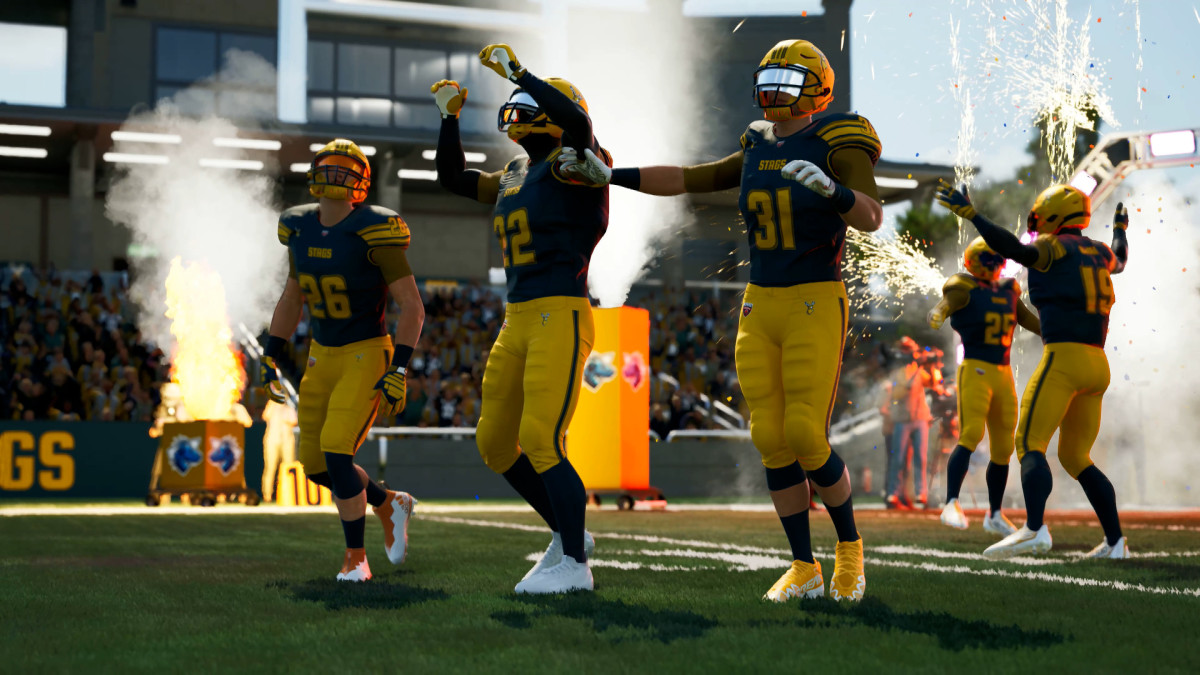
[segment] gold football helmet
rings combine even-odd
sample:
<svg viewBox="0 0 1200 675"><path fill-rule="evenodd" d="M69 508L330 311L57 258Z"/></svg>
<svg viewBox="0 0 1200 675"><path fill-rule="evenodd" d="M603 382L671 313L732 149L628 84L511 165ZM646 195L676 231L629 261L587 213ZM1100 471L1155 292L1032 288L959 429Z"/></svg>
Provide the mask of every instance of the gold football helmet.
<svg viewBox="0 0 1200 675"><path fill-rule="evenodd" d="M352 203L358 203L365 200L371 180L370 166L365 154L354 142L346 139L335 139L324 146L315 156L307 176L310 194L314 197L348 201Z"/></svg>
<svg viewBox="0 0 1200 675"><path fill-rule="evenodd" d="M833 99L834 72L824 53L807 40L786 40L778 43L764 56L754 76L754 93L756 104L763 109L765 118L772 121L782 121L814 114L825 110Z"/></svg>
<svg viewBox="0 0 1200 675"><path fill-rule="evenodd" d="M513 92L508 101L501 107L498 117L498 128L507 134L510 139L516 142L531 134L538 133L547 134L555 138L561 138L563 131L561 127L552 123L533 98L521 88ZM543 80L581 106L586 113L588 109L587 102L575 86L563 78L547 78Z"/></svg>
<svg viewBox="0 0 1200 675"><path fill-rule="evenodd" d="M1037 198L1027 218L1027 227L1030 232L1036 234L1055 234L1066 228L1086 229L1090 221L1090 198L1079 189L1067 184L1059 184L1046 189Z"/></svg>
<svg viewBox="0 0 1200 675"><path fill-rule="evenodd" d="M968 246L964 254L964 266L972 276L989 281L995 281L999 278L1005 263L1005 258L990 248L982 237L976 237Z"/></svg>

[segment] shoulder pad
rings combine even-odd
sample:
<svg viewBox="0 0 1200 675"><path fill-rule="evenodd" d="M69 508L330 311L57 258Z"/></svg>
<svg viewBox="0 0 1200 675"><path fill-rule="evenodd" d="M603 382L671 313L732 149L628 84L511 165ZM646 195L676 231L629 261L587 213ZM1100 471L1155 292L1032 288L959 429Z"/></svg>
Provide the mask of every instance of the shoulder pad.
<svg viewBox="0 0 1200 675"><path fill-rule="evenodd" d="M524 155L520 155L509 161L505 166L502 172L506 173L520 169L520 163L528 161L528 156Z"/></svg>
<svg viewBox="0 0 1200 675"><path fill-rule="evenodd" d="M974 278L967 274L957 273L947 279L943 287L943 292L953 290L957 290L970 291L976 288L978 284Z"/></svg>
<svg viewBox="0 0 1200 675"><path fill-rule="evenodd" d="M280 216L277 231L278 240L284 245L288 245L291 236L295 232L302 221L313 216L317 209L317 203L294 206L283 211Z"/></svg>
<svg viewBox="0 0 1200 675"><path fill-rule="evenodd" d="M742 136L740 140L741 149L745 150L764 140L767 134L772 127L772 123L767 120L757 120L749 124Z"/></svg>
<svg viewBox="0 0 1200 675"><path fill-rule="evenodd" d="M411 236L407 223L396 213L392 210L376 206L370 206L367 220L368 224L358 229L356 233L366 242L369 248L386 247L395 247L408 248Z"/></svg>
<svg viewBox="0 0 1200 675"><path fill-rule="evenodd" d="M826 116L819 121L816 134L829 145L831 154L842 149L860 149L867 153L874 165L880 159L882 147L881 142L874 128L866 118L852 113L843 113Z"/></svg>

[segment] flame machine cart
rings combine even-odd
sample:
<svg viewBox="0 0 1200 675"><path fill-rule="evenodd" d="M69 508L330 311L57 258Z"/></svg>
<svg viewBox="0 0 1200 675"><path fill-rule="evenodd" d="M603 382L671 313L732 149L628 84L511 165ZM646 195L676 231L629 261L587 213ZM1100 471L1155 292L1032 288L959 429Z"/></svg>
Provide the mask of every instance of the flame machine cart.
<svg viewBox="0 0 1200 675"><path fill-rule="evenodd" d="M233 421L191 421L165 423L154 463L146 504L154 507L174 496L184 497L189 503L212 507L220 499L240 502L253 507L261 502L260 494L246 487L244 472L244 427Z"/></svg>

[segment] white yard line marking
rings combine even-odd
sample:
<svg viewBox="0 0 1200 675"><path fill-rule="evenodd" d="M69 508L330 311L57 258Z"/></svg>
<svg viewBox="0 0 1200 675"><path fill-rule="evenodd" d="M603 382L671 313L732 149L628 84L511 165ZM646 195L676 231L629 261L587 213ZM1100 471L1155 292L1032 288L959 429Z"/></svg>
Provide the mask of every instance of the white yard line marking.
<svg viewBox="0 0 1200 675"><path fill-rule="evenodd" d="M912 563L903 561L864 557L864 563L888 567L918 569L925 571L947 573L959 573L980 576L988 576L1043 581L1087 587L1100 587L1123 591L1137 591L1155 594L1200 597L1200 588L1151 587L1145 585L1112 580L1102 580L1033 571L1017 571L990 568L986 569L978 569L960 565L949 566L932 563Z"/></svg>
<svg viewBox="0 0 1200 675"><path fill-rule="evenodd" d="M945 565L927 562L919 563L865 556L864 562L885 567L915 569L931 572L1031 580L1087 587L1106 588L1119 591L1132 591L1163 595L1180 595L1200 598L1200 588L1180 588L1155 586L1111 580L1095 579L1036 571L993 568L974 568L963 565ZM610 555L630 554L651 557L682 557L698 559L714 559L733 564L732 570L737 571L784 567L790 562L785 558L774 558L763 555L732 555L728 553L688 550L643 550L639 551L614 551ZM650 543L663 543L731 551L752 551L756 553L787 553L783 551L692 540L678 540L642 535L592 532L599 539L640 541ZM545 532L545 528L520 524L434 516L429 516L425 519L439 522L505 529ZM630 567L641 563L606 560L600 557L593 564L621 569L655 569L650 565ZM915 547L885 547L867 548L872 552L910 554L922 550ZM691 571L694 567L684 567L678 570L667 568L662 571ZM535 553L528 559L537 560L540 554ZM956 554L973 558L973 554Z"/></svg>

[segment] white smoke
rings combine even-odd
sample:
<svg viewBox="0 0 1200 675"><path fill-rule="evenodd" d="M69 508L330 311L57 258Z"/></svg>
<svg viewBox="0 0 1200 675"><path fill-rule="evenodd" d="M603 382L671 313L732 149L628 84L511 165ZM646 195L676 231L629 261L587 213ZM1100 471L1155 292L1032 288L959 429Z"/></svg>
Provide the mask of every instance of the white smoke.
<svg viewBox="0 0 1200 675"><path fill-rule="evenodd" d="M166 164L115 164L115 174L106 198L106 216L132 230L134 243L156 251L156 256L135 263L135 279L130 292L140 310L139 324L145 336L166 349L173 344L166 315L165 282L172 258L180 257L185 264L200 262L216 272L223 282L231 325L243 323L254 331L267 324L286 275L286 259L276 237L277 211L274 194L275 154L269 151L235 149L214 145L214 139L253 135L253 131L217 116L189 117L182 113L213 97L202 84L159 101L153 110L134 115L121 128L125 130L177 135L182 141L176 144L117 142L113 152L161 155L166 157ZM231 49L217 81L274 87L275 70L259 56ZM273 116L273 96L252 94L221 98L221 112L236 119L261 119ZM213 159L262 161L262 170L203 167L200 161Z"/></svg>
<svg viewBox="0 0 1200 675"><path fill-rule="evenodd" d="M696 38L675 2L651 2L651 12L644 14L618 11L587 14L587 34L606 36L600 46L588 41L571 43L569 78L578 85L587 99L597 140L612 153L616 167L691 163L704 139L698 132L703 107L694 102L704 100L703 84L694 77L696 58L706 43ZM680 236L680 231L691 219L681 198L656 197L617 187L611 188L609 229L593 253L589 277L589 289L603 307L621 306L634 282L641 277L667 240Z"/></svg>
<svg viewBox="0 0 1200 675"><path fill-rule="evenodd" d="M1200 429L1200 368L1193 356L1200 329L1200 237L1193 199L1185 197L1160 173L1135 175L1095 213L1087 235L1103 241L1110 240L1112 209L1122 200L1130 211L1129 262L1124 272L1113 278L1117 300L1113 306L1106 350L1112 374L1111 386L1105 396L1101 432L1092 457L1113 482L1121 503L1200 506L1200 458L1194 444Z"/></svg>

